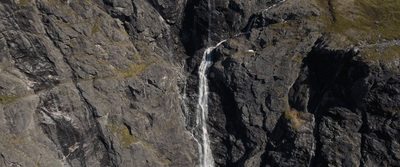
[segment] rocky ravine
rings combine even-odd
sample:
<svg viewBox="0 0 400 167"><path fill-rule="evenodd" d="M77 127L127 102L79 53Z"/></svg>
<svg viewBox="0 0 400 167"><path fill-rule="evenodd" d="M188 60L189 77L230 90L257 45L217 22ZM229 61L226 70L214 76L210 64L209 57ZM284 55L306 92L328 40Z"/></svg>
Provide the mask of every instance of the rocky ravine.
<svg viewBox="0 0 400 167"><path fill-rule="evenodd" d="M209 131L214 159L217 166L398 166L400 159L400 67L400 51L398 30L400 5L391 0L379 5L379 1L365 0L340 2L329 0L246 1L238 0L223 1L211 0L212 10L208 9L208 1L165 0L137 0L131 1L101 0L2 0L0 4L0 48L1 52L0 93L0 166L198 166L198 145L192 134L197 98L198 66L205 48L224 39L229 39L215 50L209 76L210 95L209 100ZM212 32L208 42L208 30Z"/></svg>

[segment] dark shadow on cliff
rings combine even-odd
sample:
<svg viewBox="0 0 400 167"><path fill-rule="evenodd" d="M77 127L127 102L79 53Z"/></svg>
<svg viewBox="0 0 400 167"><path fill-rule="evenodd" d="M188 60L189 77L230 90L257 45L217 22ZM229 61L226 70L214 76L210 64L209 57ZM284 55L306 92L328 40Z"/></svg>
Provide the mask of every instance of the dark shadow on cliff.
<svg viewBox="0 0 400 167"><path fill-rule="evenodd" d="M202 36L207 33L207 28L208 27L204 26L209 24L204 20L200 19L199 16L198 9L201 3L201 1L188 1L185 8L181 31L179 33L180 39L185 49L187 55L189 56L193 56L197 50L198 50L204 45L202 41Z"/></svg>
<svg viewBox="0 0 400 167"><path fill-rule="evenodd" d="M306 72L307 80L300 83L296 82L295 85L308 83L309 93L309 100L307 106L307 110L314 115L315 118L314 137L316 141L315 155L311 160L311 166L324 166L329 164L322 149L322 143L320 137L320 126L322 118L328 116L326 112L331 109L336 108L341 108L344 110L349 110L354 113L359 114L356 109L362 106L364 97L366 96L366 84L356 82L367 77L369 72L367 65L363 62L355 60L357 52L353 50L329 50L320 45L324 42L319 39L313 49L304 60L304 64L302 72ZM290 98L290 102L293 107L297 109L301 109L305 107L298 99Z"/></svg>
<svg viewBox="0 0 400 167"><path fill-rule="evenodd" d="M238 106L233 93L225 84L215 80L210 80L210 91L215 93L219 96L222 108L223 115L224 115L226 120L225 125L219 125L224 126L227 134L224 134L223 144L227 148L226 157L227 155L225 164L219 164L225 166L244 166L245 161L249 158L251 152L251 148L250 146L252 142L248 137L246 130L247 129L244 124L241 116L242 114ZM239 158L234 156L232 151L233 147L236 147L234 141L231 141L229 137L230 135L234 136L236 140L240 140L243 143L245 151L243 155ZM239 160L233 160L237 158Z"/></svg>
<svg viewBox="0 0 400 167"><path fill-rule="evenodd" d="M278 152L281 153L282 158L289 159L291 158L291 153L287 150L292 150L296 149L294 143L294 133L290 131L290 126L289 128L288 124L283 115L279 118L279 119L274 129L271 134L267 135L270 136L269 140L267 141L267 145L265 149L265 151L261 156L262 161L260 165L264 167L268 165L273 166L277 166L282 165L276 158L273 154L270 153L274 152Z"/></svg>

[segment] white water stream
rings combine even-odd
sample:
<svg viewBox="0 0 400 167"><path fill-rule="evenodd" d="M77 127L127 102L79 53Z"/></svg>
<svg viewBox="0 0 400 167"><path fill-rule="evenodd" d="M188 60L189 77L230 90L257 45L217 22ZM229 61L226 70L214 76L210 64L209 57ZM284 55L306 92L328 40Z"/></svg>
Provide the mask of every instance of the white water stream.
<svg viewBox="0 0 400 167"><path fill-rule="evenodd" d="M200 167L214 167L214 161L211 150L207 127L208 115L208 79L207 81L208 70L211 64L211 54L213 50L221 44L227 40L223 40L216 45L208 48L204 51L202 61L199 67L198 76L199 74L199 93L198 97L197 118L197 124L201 129L201 140L200 138L201 146L199 149L200 157Z"/></svg>
<svg viewBox="0 0 400 167"><path fill-rule="evenodd" d="M209 47L204 51L201 63L198 71L199 79L198 104L196 112L196 123L195 127L199 127L199 131L198 138L194 140L196 140L199 144L200 167L213 167L215 166L210 145L210 141L207 128L208 116L208 82L207 78L208 72L212 62L211 57L213 50L226 41L227 40L223 40L216 45ZM214 0L208 0L209 15L208 22L208 42L211 43L211 35L212 13L213 7L210 1ZM254 18L247 29L246 33L249 33L256 18ZM279 2L264 10L268 10L275 7L277 4L285 2L287 0L282 0ZM239 33L233 37L235 37L244 33Z"/></svg>

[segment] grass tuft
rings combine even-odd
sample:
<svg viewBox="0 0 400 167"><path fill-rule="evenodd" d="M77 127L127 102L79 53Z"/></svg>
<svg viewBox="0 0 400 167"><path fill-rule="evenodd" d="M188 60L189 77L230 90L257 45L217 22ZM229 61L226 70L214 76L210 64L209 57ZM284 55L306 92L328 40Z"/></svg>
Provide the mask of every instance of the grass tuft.
<svg viewBox="0 0 400 167"><path fill-rule="evenodd" d="M300 127L304 122L304 121L305 120L301 119L305 117L305 113L297 111L298 110L292 109L287 109L284 114L285 118L285 119L289 120L291 127L295 129L296 130L298 130Z"/></svg>
<svg viewBox="0 0 400 167"><path fill-rule="evenodd" d="M124 148L130 147L130 144L139 142L139 139L131 135L129 130L125 125L121 123L115 124L109 123L108 126L111 132L117 135L120 141L122 147L126 147Z"/></svg>

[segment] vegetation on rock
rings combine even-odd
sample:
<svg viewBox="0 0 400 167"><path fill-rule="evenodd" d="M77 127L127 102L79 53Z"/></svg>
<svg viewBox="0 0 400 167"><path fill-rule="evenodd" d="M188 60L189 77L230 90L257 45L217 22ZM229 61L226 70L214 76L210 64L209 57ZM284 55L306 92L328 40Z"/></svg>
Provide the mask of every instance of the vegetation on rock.
<svg viewBox="0 0 400 167"><path fill-rule="evenodd" d="M346 1L336 0L317 0L320 6L324 8L327 12L318 17L324 24L326 28L326 32L338 36L344 35L348 41L353 44L358 45L368 44L380 42L384 40L395 40L400 39L400 33L398 33L398 29L400 26L400 3L396 0L387 0L383 1L373 0L350 0Z"/></svg>

